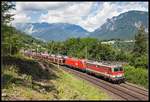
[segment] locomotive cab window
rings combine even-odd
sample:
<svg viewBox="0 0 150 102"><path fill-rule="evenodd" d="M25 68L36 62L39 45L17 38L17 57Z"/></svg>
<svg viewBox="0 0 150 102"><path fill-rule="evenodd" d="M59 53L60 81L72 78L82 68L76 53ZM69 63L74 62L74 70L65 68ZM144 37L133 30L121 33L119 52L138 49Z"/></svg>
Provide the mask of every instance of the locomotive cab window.
<svg viewBox="0 0 150 102"><path fill-rule="evenodd" d="M123 69L124 68L120 67L120 71L123 71Z"/></svg>
<svg viewBox="0 0 150 102"><path fill-rule="evenodd" d="M123 71L123 68L121 67L114 67L116 68L112 68L113 72L122 71Z"/></svg>

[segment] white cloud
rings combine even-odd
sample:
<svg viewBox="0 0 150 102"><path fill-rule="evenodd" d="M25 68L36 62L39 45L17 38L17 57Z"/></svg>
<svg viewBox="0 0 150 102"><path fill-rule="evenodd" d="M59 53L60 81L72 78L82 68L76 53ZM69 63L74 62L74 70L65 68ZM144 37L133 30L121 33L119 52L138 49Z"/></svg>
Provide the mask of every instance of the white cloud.
<svg viewBox="0 0 150 102"><path fill-rule="evenodd" d="M126 4L121 3L123 4L121 5L113 3L106 2L104 3L103 4L103 9L99 9L98 13L96 13L98 14L94 16L89 18L85 21L81 25L86 28L90 31L92 31L97 28L101 26L106 20L108 18L113 18L111 17L116 16L120 14L121 13L126 12L130 10L137 10L144 11L148 11L148 2L146 7L141 7L143 6L138 3L136 4L135 2L131 2ZM119 11L117 10L120 9Z"/></svg>
<svg viewBox="0 0 150 102"><path fill-rule="evenodd" d="M90 17L85 21L84 22L82 26L83 26L91 31L92 31L97 28L101 26L106 20L108 18L113 17L111 16L116 16L117 14L117 12L113 10L113 6L111 5L107 2L106 1L103 5L103 9L101 10L100 8L97 14L95 16L91 17Z"/></svg>
<svg viewBox="0 0 150 102"><path fill-rule="evenodd" d="M127 2L127 3L122 2L121 6L120 3L114 3L106 2L104 3L103 4L103 8L98 11L97 15L96 15L92 17L90 17L85 21L81 25L90 31L92 31L97 28L101 26L106 20L108 18L113 18L111 17L116 16L120 14L121 13L126 12L130 10L137 10L144 11L148 11L148 3L145 3L145 6L141 5L140 3L130 2L131 3Z"/></svg>
<svg viewBox="0 0 150 102"><path fill-rule="evenodd" d="M47 14L42 14L39 20L39 22L50 22L48 23L60 22L69 23L80 24L81 20L82 22L82 17L84 16L88 16L88 13L90 13L91 5L92 7L92 2L88 2L84 3L80 3L69 5L67 8L59 10L52 10L50 9Z"/></svg>
<svg viewBox="0 0 150 102"><path fill-rule="evenodd" d="M16 15L14 15L14 20L12 22L13 26L15 23L26 23L31 21L31 17L30 16L26 16L28 15L23 11L25 10L22 10L22 5L21 7L22 4L18 2L17 1L15 9L17 10L11 10L11 13ZM23 3L23 2L22 1L22 3Z"/></svg>
<svg viewBox="0 0 150 102"><path fill-rule="evenodd" d="M99 27L105 22L107 18L111 18L120 14L121 13L131 10L137 10L144 11L148 11L148 2L99 2L101 3L97 2L16 2L16 9L15 13L16 13L14 22L32 22L34 18L33 17L36 16L40 16L34 21L40 22L44 22L53 23L60 22L76 24L81 26L87 30L90 31L92 31ZM35 16L36 12L40 12L40 15L36 15ZM93 9L97 11L96 12L91 10L94 6L95 8Z"/></svg>
<svg viewBox="0 0 150 102"><path fill-rule="evenodd" d="M23 14L18 14L14 16L15 20L11 23L25 23L30 22L31 18L28 16L22 13Z"/></svg>
<svg viewBox="0 0 150 102"><path fill-rule="evenodd" d="M68 3L66 2L16 2L17 6L15 6L19 9L17 10L31 11L41 11L50 9L54 9L54 10L58 9L63 8L66 6L68 6Z"/></svg>

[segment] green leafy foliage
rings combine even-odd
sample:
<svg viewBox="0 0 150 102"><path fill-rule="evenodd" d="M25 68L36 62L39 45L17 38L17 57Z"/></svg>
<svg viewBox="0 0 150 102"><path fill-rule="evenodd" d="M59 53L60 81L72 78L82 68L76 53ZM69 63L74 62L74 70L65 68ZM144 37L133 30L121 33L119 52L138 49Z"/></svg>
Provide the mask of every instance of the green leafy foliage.
<svg viewBox="0 0 150 102"><path fill-rule="evenodd" d="M21 32L10 26L4 25L2 25L2 55L15 54L16 54L22 49L26 50L27 49L36 49L38 48L41 49L39 48L43 49L45 45L45 43L34 38Z"/></svg>
<svg viewBox="0 0 150 102"><path fill-rule="evenodd" d="M145 86L143 87L148 88L148 70L144 69L139 67L140 68L136 68L132 66L127 66L123 67L125 68L125 76L127 80L128 81L135 84L142 86Z"/></svg>
<svg viewBox="0 0 150 102"><path fill-rule="evenodd" d="M145 31L145 29L143 25L141 25L136 35L135 36L135 43L134 47L133 52L139 55L140 54L142 54L147 53L148 43L148 37L147 39L148 35Z"/></svg>
<svg viewBox="0 0 150 102"><path fill-rule="evenodd" d="M11 2L9 2L3 1L1 5L2 14L1 19L2 17L2 24L1 28L2 34L2 55L9 55L13 54L11 55L17 54L20 50L21 49L35 49L38 47L35 45L39 45L44 46L43 42L37 40L19 31L17 31L14 27L7 25L10 24L13 19L13 15L15 14L12 14L8 11L15 9L15 4Z"/></svg>
<svg viewBox="0 0 150 102"><path fill-rule="evenodd" d="M146 33L143 25L141 25L138 31L136 36L135 37L135 41L134 48L132 53L132 57L130 61L130 64L136 67L139 67L148 68L148 37L147 39L148 35L147 33Z"/></svg>
<svg viewBox="0 0 150 102"><path fill-rule="evenodd" d="M65 41L61 42L56 42L52 41L47 44L47 48L49 53L54 54L60 54L69 56L74 57L81 58L85 58L93 60L98 60L98 61L102 60L117 61L126 61L130 58L129 53L128 53L123 50L117 50L120 49L113 46L115 45L103 44L102 44L100 40L93 38L89 38L90 37L86 38L71 38Z"/></svg>
<svg viewBox="0 0 150 102"><path fill-rule="evenodd" d="M137 67L148 68L148 54L146 54L139 56L140 57L134 56L132 57L130 63L130 65L132 65L136 67L137 69Z"/></svg>
<svg viewBox="0 0 150 102"><path fill-rule="evenodd" d="M9 2L3 1L1 4L2 7L1 8L2 17L1 15L2 23L3 24L11 23L9 22L13 20L13 18L14 14L10 14L9 11L13 9L15 9L15 5L11 2Z"/></svg>

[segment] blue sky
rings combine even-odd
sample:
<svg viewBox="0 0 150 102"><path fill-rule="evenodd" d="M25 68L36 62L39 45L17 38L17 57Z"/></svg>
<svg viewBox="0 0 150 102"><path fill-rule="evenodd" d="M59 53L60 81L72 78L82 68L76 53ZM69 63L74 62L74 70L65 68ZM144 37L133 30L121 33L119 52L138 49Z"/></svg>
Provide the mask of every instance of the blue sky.
<svg viewBox="0 0 150 102"><path fill-rule="evenodd" d="M11 12L17 14L13 17L16 19L12 22L13 24L18 23L37 22L42 22L55 23L59 22L66 23L70 23L82 26L85 29L89 31L92 31L99 27L105 22L107 18L111 18L120 14L121 13L126 12L130 10L148 11L148 2L15 2L16 6L16 10Z"/></svg>

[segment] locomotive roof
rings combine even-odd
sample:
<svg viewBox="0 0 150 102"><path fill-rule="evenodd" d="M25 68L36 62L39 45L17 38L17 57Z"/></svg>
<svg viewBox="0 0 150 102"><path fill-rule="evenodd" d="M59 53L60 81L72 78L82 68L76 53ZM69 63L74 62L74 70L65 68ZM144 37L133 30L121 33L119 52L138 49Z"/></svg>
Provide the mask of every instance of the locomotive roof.
<svg viewBox="0 0 150 102"><path fill-rule="evenodd" d="M80 60L84 61L86 59L82 59L73 57L66 57L74 60Z"/></svg>
<svg viewBox="0 0 150 102"><path fill-rule="evenodd" d="M49 54L45 53L43 53L40 55L49 56Z"/></svg>
<svg viewBox="0 0 150 102"><path fill-rule="evenodd" d="M87 60L86 63L97 65L109 67L113 68L115 67L122 66L120 65L111 64L107 63L103 63L95 61Z"/></svg>

